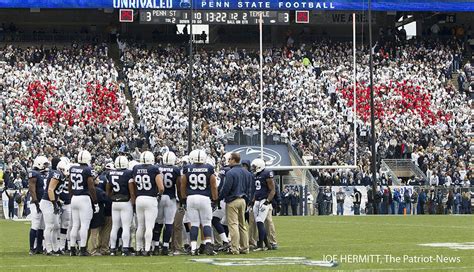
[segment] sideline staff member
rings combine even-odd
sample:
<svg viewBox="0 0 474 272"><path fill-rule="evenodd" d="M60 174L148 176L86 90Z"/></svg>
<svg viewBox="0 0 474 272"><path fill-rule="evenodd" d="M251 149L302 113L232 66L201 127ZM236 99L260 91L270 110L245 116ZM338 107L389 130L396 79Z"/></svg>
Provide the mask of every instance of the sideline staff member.
<svg viewBox="0 0 474 272"><path fill-rule="evenodd" d="M252 199L251 191L252 189L253 176L250 172L243 168L240 162L240 155L237 153L231 153L228 163L231 168L226 174L220 198L225 200L226 204L226 213L231 241L230 254L247 254L249 251L249 244L247 228L247 224L245 220L245 213L247 204L245 199Z"/></svg>

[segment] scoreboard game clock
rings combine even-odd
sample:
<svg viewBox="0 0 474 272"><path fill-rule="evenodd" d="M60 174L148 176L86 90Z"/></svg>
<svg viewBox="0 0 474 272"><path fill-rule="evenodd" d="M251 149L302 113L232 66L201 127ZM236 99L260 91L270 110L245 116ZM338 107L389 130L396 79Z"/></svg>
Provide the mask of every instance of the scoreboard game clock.
<svg viewBox="0 0 474 272"><path fill-rule="evenodd" d="M290 21L289 11L244 11L244 10L228 11L195 10L193 13L193 24L206 24L237 25L257 25L258 23L260 13L262 13L263 20L263 24L270 25L289 25ZM190 12L186 10L140 10L140 24L190 24Z"/></svg>

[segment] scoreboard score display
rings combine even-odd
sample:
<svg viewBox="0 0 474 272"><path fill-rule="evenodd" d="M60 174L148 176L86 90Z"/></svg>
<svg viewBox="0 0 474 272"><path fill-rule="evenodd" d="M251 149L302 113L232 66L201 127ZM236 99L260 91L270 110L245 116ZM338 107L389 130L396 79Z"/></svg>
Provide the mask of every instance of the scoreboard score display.
<svg viewBox="0 0 474 272"><path fill-rule="evenodd" d="M245 11L243 10L229 11L196 10L193 13L193 24L209 24L238 25L258 25L260 13L262 12L263 24L272 25L289 25L290 17L288 11ZM189 24L191 15L189 10L140 10L140 24Z"/></svg>

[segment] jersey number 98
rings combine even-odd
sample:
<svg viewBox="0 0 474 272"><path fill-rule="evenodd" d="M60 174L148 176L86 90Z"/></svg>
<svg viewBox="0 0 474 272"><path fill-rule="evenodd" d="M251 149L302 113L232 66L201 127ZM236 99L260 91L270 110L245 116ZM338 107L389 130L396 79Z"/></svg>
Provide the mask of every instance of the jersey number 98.
<svg viewBox="0 0 474 272"><path fill-rule="evenodd" d="M152 186L150 179L151 178L147 175L142 175L144 176L138 175L135 177L135 181L137 185L137 189L140 190L147 190L145 191L151 190Z"/></svg>

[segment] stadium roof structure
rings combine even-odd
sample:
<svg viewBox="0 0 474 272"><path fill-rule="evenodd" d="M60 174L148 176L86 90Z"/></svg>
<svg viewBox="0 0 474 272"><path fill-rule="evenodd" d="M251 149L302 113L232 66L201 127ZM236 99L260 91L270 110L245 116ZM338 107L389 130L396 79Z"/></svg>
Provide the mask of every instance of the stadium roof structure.
<svg viewBox="0 0 474 272"><path fill-rule="evenodd" d="M83 0L0 0L0 8L43 8L74 9L103 8L107 9L120 8L143 9L187 9L192 1L194 9L211 10L329 10L346 10L355 11L368 9L368 0L193 0ZM372 10L377 11L416 11L451 12L474 12L474 0L372 0Z"/></svg>

